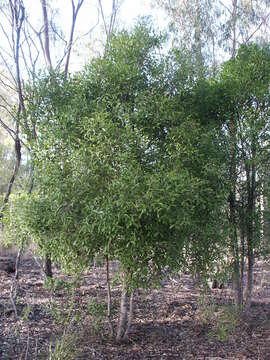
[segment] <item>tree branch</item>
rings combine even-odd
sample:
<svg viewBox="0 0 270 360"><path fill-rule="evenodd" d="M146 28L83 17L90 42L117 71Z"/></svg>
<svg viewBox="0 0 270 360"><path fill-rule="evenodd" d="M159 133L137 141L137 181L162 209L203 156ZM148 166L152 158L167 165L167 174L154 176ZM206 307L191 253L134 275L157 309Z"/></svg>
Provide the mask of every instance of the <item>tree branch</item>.
<svg viewBox="0 0 270 360"><path fill-rule="evenodd" d="M50 48L49 31L48 16L47 9L47 5L46 0L41 0L42 9L44 26L44 43L45 57L47 64L50 67L48 68L52 68L52 63L50 53Z"/></svg>
<svg viewBox="0 0 270 360"><path fill-rule="evenodd" d="M70 61L71 52L73 43L74 32L76 23L77 16L80 9L84 1L85 0L78 0L77 6L75 8L74 0L71 0L72 6L72 22L71 27L70 36L67 49L67 55L64 72L65 78L67 78L69 65Z"/></svg>

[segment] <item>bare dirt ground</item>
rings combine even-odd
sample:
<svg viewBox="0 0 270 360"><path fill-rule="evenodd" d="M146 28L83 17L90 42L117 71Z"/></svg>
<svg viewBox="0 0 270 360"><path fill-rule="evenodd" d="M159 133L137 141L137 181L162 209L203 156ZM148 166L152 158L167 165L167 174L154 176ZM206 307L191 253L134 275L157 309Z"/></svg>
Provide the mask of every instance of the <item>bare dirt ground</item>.
<svg viewBox="0 0 270 360"><path fill-rule="evenodd" d="M56 281L50 286L44 287L44 282L36 263L30 257L22 261L17 302L18 317L16 321L9 297L9 290L13 274L0 273L0 315L1 319L0 338L0 359L60 359L158 359L232 359L270 359L270 266L261 263L256 266L255 279L255 295L250 314L246 315L240 319L235 315L231 300L231 293L230 289L211 290L207 294L194 285L190 275L183 275L179 278L167 279L158 289L138 290L136 294L134 321L128 344L118 345L108 337L109 331L106 316L106 293L105 270L102 266L86 274L81 275L78 281L63 275L55 269ZM119 305L120 289L115 278L112 294L113 300L113 324L117 325L117 310Z"/></svg>

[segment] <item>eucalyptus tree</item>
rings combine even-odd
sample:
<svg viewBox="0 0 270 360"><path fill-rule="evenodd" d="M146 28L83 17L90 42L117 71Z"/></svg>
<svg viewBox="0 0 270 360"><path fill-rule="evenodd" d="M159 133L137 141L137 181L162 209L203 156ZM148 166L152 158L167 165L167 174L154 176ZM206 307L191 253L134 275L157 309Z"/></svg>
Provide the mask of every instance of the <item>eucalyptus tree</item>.
<svg viewBox="0 0 270 360"><path fill-rule="evenodd" d="M210 61L214 68L217 64L217 56L216 52L217 48L216 30L216 17L218 14L215 2L210 0L206 0L200 1L196 0L188 1L176 0L172 1L162 0L158 0L153 2L155 4L162 7L168 13L171 20L169 25L174 32L174 39L175 45L180 47L182 51L184 50L188 53L194 64L196 70L197 76L202 76L204 71L204 66Z"/></svg>
<svg viewBox="0 0 270 360"><path fill-rule="evenodd" d="M235 57L240 46L255 41L261 44L269 42L269 25L270 19L269 4L269 0L258 0L254 1L248 0L232 0L228 1L208 0L199 1L197 0L188 1L182 0L157 0L152 2L154 6L161 6L169 14L171 21L171 25L175 32L174 37L179 44L190 51L194 62L200 67L200 63L207 65L211 73L216 74L217 66L222 63L224 57Z"/></svg>

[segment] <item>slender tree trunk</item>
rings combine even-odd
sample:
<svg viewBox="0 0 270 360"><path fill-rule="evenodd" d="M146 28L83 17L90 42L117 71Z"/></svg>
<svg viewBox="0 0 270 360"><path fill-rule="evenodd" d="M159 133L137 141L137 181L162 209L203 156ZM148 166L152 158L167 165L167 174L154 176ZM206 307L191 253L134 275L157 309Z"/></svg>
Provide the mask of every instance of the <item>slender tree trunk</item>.
<svg viewBox="0 0 270 360"><path fill-rule="evenodd" d="M239 254L238 243L237 232L236 223L234 228L233 243L233 252L234 256L233 271L233 286L235 294L235 304L237 308L238 311L241 311L243 304L243 288L241 282L241 274L240 267Z"/></svg>
<svg viewBox="0 0 270 360"><path fill-rule="evenodd" d="M201 15L200 11L199 0L196 0L195 7L196 5L196 13L194 25L195 32L194 36L195 40L195 50L197 73L198 77L202 77L203 65L202 44L201 34L201 30L200 26L201 22Z"/></svg>
<svg viewBox="0 0 270 360"><path fill-rule="evenodd" d="M125 272L123 276L122 291L120 309L120 315L118 325L116 338L116 342L120 343L121 342L125 339L123 339L126 329L127 321L127 310L128 312L127 306L128 300L127 281L126 275Z"/></svg>
<svg viewBox="0 0 270 360"><path fill-rule="evenodd" d="M248 233L250 232L248 230L247 239L247 243L248 241L247 248L248 266L247 279L247 283L245 307L247 311L250 309L252 297L253 287L253 278L254 258L254 252L253 247L252 234Z"/></svg>
<svg viewBox="0 0 270 360"><path fill-rule="evenodd" d="M248 278L247 282L246 303L246 310L250 309L252 297L253 287L254 258L254 225L255 203L255 189L256 173L255 166L253 163L251 166L247 165L246 168L247 183L248 203L247 229L247 240L248 262ZM252 152L253 158L255 155L255 151L253 148Z"/></svg>
<svg viewBox="0 0 270 360"><path fill-rule="evenodd" d="M112 339L114 335L114 330L113 325L111 319L111 291L110 278L109 267L109 263L108 254L106 257L106 273L107 291L107 317L110 330L110 335Z"/></svg>
<svg viewBox="0 0 270 360"><path fill-rule="evenodd" d="M44 272L47 277L52 278L53 276L52 267L52 263L50 258L49 255L46 255L44 261Z"/></svg>
<svg viewBox="0 0 270 360"><path fill-rule="evenodd" d="M237 12L238 0L232 0L232 54L232 58L233 60L236 56L237 46L237 36L236 32L237 16Z"/></svg>
<svg viewBox="0 0 270 360"><path fill-rule="evenodd" d="M43 16L44 34L44 46L45 54L44 54L46 62L49 68L52 69L52 64L50 50L50 45L49 30L49 26L47 8L47 4L46 0L41 0L42 10Z"/></svg>
<svg viewBox="0 0 270 360"><path fill-rule="evenodd" d="M239 259L239 255L236 255L234 260L233 273L233 286L235 294L235 303L238 311L241 311L243 303L243 288L241 283L240 266Z"/></svg>
<svg viewBox="0 0 270 360"><path fill-rule="evenodd" d="M99 8L101 15L103 23L103 25L106 35L106 41L105 52L109 49L110 45L111 36L114 30L117 16L118 11L119 13L120 6L120 2L115 0L112 0L112 4L110 17L109 22L107 22L104 11L104 6L103 8L102 0L98 0Z"/></svg>
<svg viewBox="0 0 270 360"><path fill-rule="evenodd" d="M128 340L128 336L130 331L133 319L134 307L134 291L132 291L130 295L129 308L129 312L127 324L125 332L123 338L124 341L126 341Z"/></svg>
<svg viewBox="0 0 270 360"><path fill-rule="evenodd" d="M246 216L244 198L242 193L241 195L242 199L241 208L239 211L239 229L240 235L239 233L240 239L240 249L239 247L240 253L240 283L242 295L243 297L244 289L244 282L245 262L245 258L246 254L245 253L246 229Z"/></svg>
<svg viewBox="0 0 270 360"><path fill-rule="evenodd" d="M21 145L19 137L17 136L15 140L15 149L16 159L16 163L14 167L13 173L10 179L6 193L3 201L3 205L1 209L0 216L0 218L3 218L3 214L6 207L8 203L11 192L17 175L20 167L21 161Z"/></svg>
<svg viewBox="0 0 270 360"><path fill-rule="evenodd" d="M49 29L49 25L47 7L47 1L45 0L40 0L41 2L42 11L43 17L44 37L44 48L43 46L44 51L44 55L46 63L49 69L52 70L53 68L51 59L50 42ZM53 275L52 270L52 264L48 254L46 254L46 255L43 261L44 261L44 272L47 277L52 278Z"/></svg>
<svg viewBox="0 0 270 360"><path fill-rule="evenodd" d="M30 183L28 193L29 195L33 193L32 192L34 187L34 165L32 160L30 166L31 166L30 171Z"/></svg>
<svg viewBox="0 0 270 360"><path fill-rule="evenodd" d="M249 310L251 306L252 295L253 291L253 283L254 265L254 253L253 249L249 249L251 250L248 250L248 274L247 283L246 302L246 310Z"/></svg>
<svg viewBox="0 0 270 360"><path fill-rule="evenodd" d="M20 248L17 254L15 266L15 272L14 276L17 281L19 278L19 269L20 263L22 252L23 251L22 248Z"/></svg>
<svg viewBox="0 0 270 360"><path fill-rule="evenodd" d="M232 228L231 241L232 250L234 262L233 263L233 287L235 294L235 303L238 311L240 311L242 307L243 303L243 295L241 283L240 269L239 252L238 243L237 228L236 219L235 196L235 192L231 192L230 205L230 220Z"/></svg>
<svg viewBox="0 0 270 360"><path fill-rule="evenodd" d="M265 211L267 207L266 206L265 186L265 180L264 173L262 174L261 183L261 187L260 204L260 208L261 226L261 231L263 246L267 246L265 232Z"/></svg>
<svg viewBox="0 0 270 360"><path fill-rule="evenodd" d="M231 119L231 154L230 175L230 179L232 187L229 198L229 217L231 228L231 236L230 234L231 242L231 246L233 258L233 286L235 293L235 304L239 312L241 310L243 302L243 294L241 285L240 272L239 248L238 243L237 225L236 212L237 211L236 204L236 185L237 181L236 162L236 128L235 119Z"/></svg>
<svg viewBox="0 0 270 360"><path fill-rule="evenodd" d="M67 78L70 60L71 53L73 42L74 33L76 22L77 16L80 9L84 1L85 0L79 0L76 7L75 6L74 1L72 0L72 21L71 25L70 36L67 49L67 56L65 66L64 75L65 73L65 78Z"/></svg>
<svg viewBox="0 0 270 360"><path fill-rule="evenodd" d="M244 280L245 262L245 234L244 225L242 222L241 237L241 249L240 266L240 277L241 291L243 295L244 287Z"/></svg>

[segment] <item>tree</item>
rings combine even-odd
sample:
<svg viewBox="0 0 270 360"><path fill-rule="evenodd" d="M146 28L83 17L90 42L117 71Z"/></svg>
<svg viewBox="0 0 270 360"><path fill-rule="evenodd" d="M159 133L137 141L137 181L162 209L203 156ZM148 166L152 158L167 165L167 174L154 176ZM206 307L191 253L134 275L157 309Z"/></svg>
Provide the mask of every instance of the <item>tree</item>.
<svg viewBox="0 0 270 360"><path fill-rule="evenodd" d="M14 112L14 105L12 100L8 99L3 105L5 110L11 118L14 125L14 129L9 125L10 121L0 119L1 125L14 140L14 146L16 157L16 161L12 175L7 188L6 194L4 198L0 216L2 218L21 165L22 149L22 145L31 156L33 145L38 135L36 131L36 118L28 118L25 110L26 92L23 79L24 72L28 75L28 80L35 83L37 75L37 69L40 59L40 53L43 53L45 62L51 72L55 64L51 56L50 39L52 31L48 18L47 4L46 0L41 0L41 5L43 17L43 25L40 30L36 30L28 16L28 13L22 0L14 0L2 5L2 9L3 25L1 25L1 31L4 38L7 43L7 50L1 46L0 56L4 65L5 71L9 76L3 76L1 83L5 90L10 89L15 93L18 98ZM78 0L77 4L71 0L72 12L72 19L69 39L66 44L61 61L56 65L59 66L65 60L64 70L66 78L68 75L71 52L73 45L74 32L78 13L85 0ZM52 277L51 261L48 254L45 257L44 265L47 276ZM31 165L29 193L31 193L34 183L34 174L33 163L30 158ZM44 33L44 40L41 38ZM8 57L10 61L5 60Z"/></svg>
<svg viewBox="0 0 270 360"><path fill-rule="evenodd" d="M193 81L190 87L186 86L177 94L179 101L184 109L183 113L215 131L217 144L216 149L219 153L226 174L223 178L228 197L228 203L224 202L223 207L228 210L227 214L229 229L224 228L224 241L220 249L221 255L228 245L231 252L236 303L241 310L243 305L243 280L245 259L248 259L248 287L245 302L247 310L250 306L252 289L252 278L254 259L264 253L268 251L267 241L263 237L263 229L264 219L267 215L264 197L267 192L264 185L269 169L268 153L269 133L268 94L269 74L269 51L267 46L261 48L257 45L242 46L236 57L224 64L220 73L215 79L201 79ZM176 73L174 82L182 75L180 70L180 74ZM226 244L226 234L230 244Z"/></svg>
<svg viewBox="0 0 270 360"><path fill-rule="evenodd" d="M181 47L187 49L198 69L202 69L201 66L206 65L211 74L216 74L217 67L223 60L225 51L229 57L235 57L237 52L241 45L246 45L254 41L261 43L267 43L269 39L269 25L270 17L268 0L245 1L243 0L220 1L214 0L194 1L174 0L155 0L152 5L163 7L170 17L172 27L175 32L174 37Z"/></svg>
<svg viewBox="0 0 270 360"><path fill-rule="evenodd" d="M50 74L39 81L31 92L27 106L29 116L35 116L39 136L35 142L34 150L37 188L25 206L25 226L44 252L49 251L53 258L65 268L88 266L89 262L97 251L102 251L107 257L120 260L123 275L121 308L116 340L121 341L127 339L132 317L132 290L140 286L149 286L149 282L159 276L162 267L169 264L171 268L193 267L192 258L197 258L196 270L204 272L218 254L218 244L222 237L222 206L226 192L220 180L224 171L218 169L219 155L216 149L215 132L179 107L178 96L183 85L182 77L172 69L178 69L174 55L164 59L159 50L163 39L142 22L130 33L124 31L110 37L110 45L105 55L94 60L81 73L67 79L61 74ZM131 298L129 318L127 322L127 304L129 293Z"/></svg>
<svg viewBox="0 0 270 360"><path fill-rule="evenodd" d="M231 215L233 209L234 219L231 218L231 224L234 228L233 256L237 265L236 276L239 277L239 258L241 251L243 256L247 253L248 265L248 283L246 297L246 307L250 308L253 282L253 269L255 256L262 242L262 234L261 225L264 211L260 205L265 174L269 172L268 154L269 132L269 92L268 88L270 79L269 78L270 55L268 47L260 48L256 45L241 47L236 58L225 64L222 74L222 78L226 86L231 89L230 100L233 105L233 110L228 113L227 133L228 137L228 148L233 147L231 162L234 174L232 183L234 198L230 198ZM242 234L242 250L239 246L238 237L241 230ZM234 128L230 127L233 122Z"/></svg>
<svg viewBox="0 0 270 360"><path fill-rule="evenodd" d="M217 47L216 30L216 19L219 15L214 1L205 0L201 1L196 0L188 1L178 0L170 1L159 0L155 2L164 9L169 14L171 21L171 27L175 33L174 36L175 41L181 49L187 51L194 64L196 70L197 76L202 76L205 69L204 67L209 61L215 68L217 64L216 53Z"/></svg>

